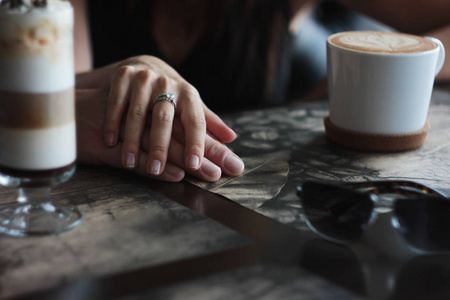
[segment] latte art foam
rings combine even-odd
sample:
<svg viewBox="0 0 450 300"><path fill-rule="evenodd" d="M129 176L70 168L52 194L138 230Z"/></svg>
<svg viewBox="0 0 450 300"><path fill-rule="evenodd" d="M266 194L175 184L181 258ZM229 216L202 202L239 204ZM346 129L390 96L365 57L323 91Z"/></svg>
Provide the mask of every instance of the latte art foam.
<svg viewBox="0 0 450 300"><path fill-rule="evenodd" d="M435 49L438 46L430 40L417 36L400 33L384 32L362 31L355 31L353 32L344 32L333 35L329 37L329 42L333 45L341 48L358 51L376 53L390 53L394 54L422 52Z"/></svg>

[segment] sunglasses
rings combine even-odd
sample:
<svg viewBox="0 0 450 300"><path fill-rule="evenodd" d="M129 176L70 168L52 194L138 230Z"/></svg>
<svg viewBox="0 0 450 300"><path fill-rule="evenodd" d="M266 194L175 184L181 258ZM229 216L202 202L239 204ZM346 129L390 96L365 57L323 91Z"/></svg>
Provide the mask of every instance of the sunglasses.
<svg viewBox="0 0 450 300"><path fill-rule="evenodd" d="M348 183L340 184L329 182L306 181L296 189L301 199L302 207L307 224L316 234L329 241L340 244L347 244L358 241L362 234L375 220L380 209L387 208L392 211L392 225L398 230L409 245L416 249L428 252L438 252L450 250L450 199L440 192L429 187L410 181L383 181Z"/></svg>

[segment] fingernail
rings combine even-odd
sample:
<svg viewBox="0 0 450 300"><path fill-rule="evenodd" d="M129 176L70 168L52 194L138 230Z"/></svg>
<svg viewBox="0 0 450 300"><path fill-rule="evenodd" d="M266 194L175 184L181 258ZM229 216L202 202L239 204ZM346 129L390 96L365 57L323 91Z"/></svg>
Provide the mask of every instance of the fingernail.
<svg viewBox="0 0 450 300"><path fill-rule="evenodd" d="M201 170L208 176L212 178L216 179L220 178L221 173L221 169L216 165L212 163L206 162L204 162L201 167Z"/></svg>
<svg viewBox="0 0 450 300"><path fill-rule="evenodd" d="M148 169L148 172L153 175L158 175L160 174L161 166L161 162L158 160L152 160Z"/></svg>
<svg viewBox="0 0 450 300"><path fill-rule="evenodd" d="M191 155L188 160L188 167L193 169L197 169L199 166L199 157L196 155Z"/></svg>
<svg viewBox="0 0 450 300"><path fill-rule="evenodd" d="M243 171L245 167L245 166L242 160L235 156L231 154L229 154L225 157L224 162L224 166L230 173L235 174L241 174Z"/></svg>
<svg viewBox="0 0 450 300"><path fill-rule="evenodd" d="M181 169L177 167L173 166L172 167L169 163L165 169L166 172L172 176L175 180L179 181L183 179L185 175L185 172Z"/></svg>
<svg viewBox="0 0 450 300"><path fill-rule="evenodd" d="M127 153L125 157L125 166L128 168L134 168L135 166L135 155L132 153Z"/></svg>
<svg viewBox="0 0 450 300"><path fill-rule="evenodd" d="M108 146L112 146L114 145L115 137L113 133L108 133L106 136L106 142Z"/></svg>

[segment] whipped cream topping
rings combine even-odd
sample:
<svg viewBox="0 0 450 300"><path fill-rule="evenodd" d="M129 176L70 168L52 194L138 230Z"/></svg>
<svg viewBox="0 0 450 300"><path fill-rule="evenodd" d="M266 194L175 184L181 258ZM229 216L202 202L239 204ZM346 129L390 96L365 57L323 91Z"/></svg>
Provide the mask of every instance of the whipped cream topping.
<svg viewBox="0 0 450 300"><path fill-rule="evenodd" d="M70 2L57 0L48 0L46 6L35 6L24 0L19 7L10 8L9 4L3 1L0 7L0 90L27 92L47 92L56 91L68 88L73 85L74 79L73 44L73 11Z"/></svg>
<svg viewBox="0 0 450 300"><path fill-rule="evenodd" d="M65 9L70 9L70 2L62 0L45 0L47 1L39 0L26 0L16 1L8 0L0 1L0 14L23 14L32 12L39 13L46 12L57 11Z"/></svg>

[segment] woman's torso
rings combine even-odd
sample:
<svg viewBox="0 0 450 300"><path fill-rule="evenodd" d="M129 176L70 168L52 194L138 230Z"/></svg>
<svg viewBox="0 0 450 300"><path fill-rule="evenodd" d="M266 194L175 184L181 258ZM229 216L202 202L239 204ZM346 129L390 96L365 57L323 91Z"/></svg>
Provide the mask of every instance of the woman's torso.
<svg viewBox="0 0 450 300"><path fill-rule="evenodd" d="M287 1L231 1L220 10L213 6L215 1L209 1L210 5L207 15L207 25L199 37L194 37L197 41L184 55L180 62L161 52L161 46L155 38L155 27L152 31L150 16L156 13L151 11L154 7L152 1L136 1L134 6L128 1L117 1L97 0L89 2L91 32L93 43L94 65L97 67L137 55L154 55L168 62L177 61L171 64L181 75L198 89L203 100L212 110L219 111L279 103L286 99L290 70L290 37L288 29L289 10ZM181 5L190 1L177 1Z"/></svg>

